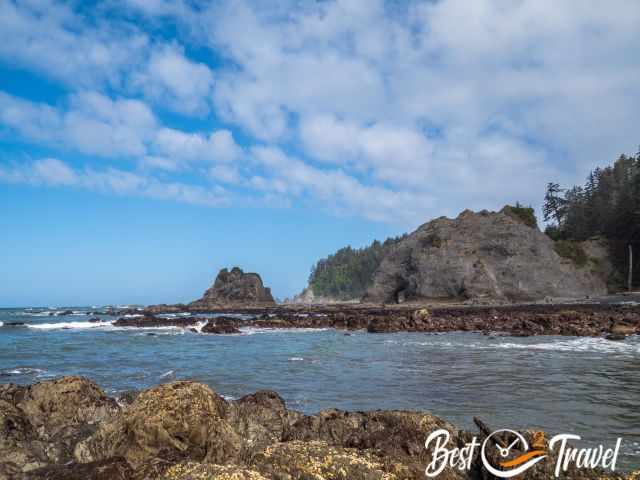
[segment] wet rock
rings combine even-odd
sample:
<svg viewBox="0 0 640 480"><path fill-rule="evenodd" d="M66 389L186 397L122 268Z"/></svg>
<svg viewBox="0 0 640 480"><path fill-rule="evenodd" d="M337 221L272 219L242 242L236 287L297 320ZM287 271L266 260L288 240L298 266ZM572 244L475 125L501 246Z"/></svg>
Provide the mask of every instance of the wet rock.
<svg viewBox="0 0 640 480"><path fill-rule="evenodd" d="M626 335L622 334L617 334L613 333L605 336L605 339L612 341L623 341L626 339Z"/></svg>
<svg viewBox="0 0 640 480"><path fill-rule="evenodd" d="M209 320L206 325L202 326L201 333L220 334L236 334L241 332L238 328L240 322L238 319L231 317L218 317Z"/></svg>
<svg viewBox="0 0 640 480"><path fill-rule="evenodd" d="M611 334L618 335L634 335L637 331L637 326L630 323L626 321L615 321L612 325L610 329Z"/></svg>
<svg viewBox="0 0 640 480"><path fill-rule="evenodd" d="M159 317L149 314L145 314L141 316L132 316L122 317L115 321L113 325L123 327L162 327L173 326L186 328L187 327L195 325L199 322L205 320L204 318L192 316L186 317Z"/></svg>

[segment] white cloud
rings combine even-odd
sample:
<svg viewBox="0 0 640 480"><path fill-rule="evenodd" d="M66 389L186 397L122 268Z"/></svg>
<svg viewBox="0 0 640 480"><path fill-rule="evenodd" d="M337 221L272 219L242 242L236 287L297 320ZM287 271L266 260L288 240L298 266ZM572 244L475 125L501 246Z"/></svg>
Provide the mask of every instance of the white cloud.
<svg viewBox="0 0 640 480"><path fill-rule="evenodd" d="M207 66L201 63L195 63L185 57L182 49L174 45L166 45L153 48L148 62L141 71L134 72L131 76L131 83L134 88L143 92L145 96L173 110L187 114L207 114L209 110L209 104L213 89L213 74Z"/></svg>
<svg viewBox="0 0 640 480"><path fill-rule="evenodd" d="M251 152L254 158L263 168L265 172L264 176L255 176L249 181L255 189L282 196L292 196L302 200L308 195L311 200L319 203L321 207L328 207L339 213L357 214L376 221L387 221L414 224L424 211L434 206L434 198L423 192L412 192L396 191L382 187L365 185L353 177L340 170L324 170L313 167L298 159L289 156L276 147L261 146L253 148Z"/></svg>
<svg viewBox="0 0 640 480"><path fill-rule="evenodd" d="M212 207L228 206L230 200L228 195L221 187L215 187L208 189L198 185L175 182L164 182L152 177L142 175L132 172L111 168L100 170L88 168L81 170L75 170L60 160L52 158L46 158L26 164L10 167L0 165L0 181L12 183L21 183L59 187L64 186L111 194L144 197Z"/></svg>
<svg viewBox="0 0 640 480"><path fill-rule="evenodd" d="M301 122L301 138L308 153L324 161L341 164L353 164L354 168L362 170L371 170L375 178L403 186L413 186L422 184L429 173L429 166L433 161L433 146L428 142L423 133L412 127L404 127L378 123L368 126L360 126L353 122L341 121L329 115L309 117Z"/></svg>
<svg viewBox="0 0 640 480"><path fill-rule="evenodd" d="M123 98L113 100L96 92L82 92L71 96L68 109L52 107L46 104L32 102L8 95L0 91L0 123L18 132L27 138L61 146L66 149L108 158L126 157L139 158L145 167L156 167L170 171L188 167L189 162L229 163L239 159L243 151L235 141L231 132L223 129L216 130L208 134L186 132L161 126L150 108L142 101Z"/></svg>
<svg viewBox="0 0 640 480"><path fill-rule="evenodd" d="M90 18L68 6L43 0L39 2L5 2L0 5L0 27L8 38L0 48L0 57L62 81L72 89L70 104L54 107L0 95L0 123L36 142L109 158L132 157L142 170L177 176L193 171L241 189L249 197L258 192L275 205L307 200L370 218L418 223L427 216L454 212L462 208L494 208L516 200L539 205L546 181L580 182L588 169L637 148L640 93L640 39L636 27L640 21L640 3L611 1L606 7L578 0L467 1L459 0L388 2L381 0L341 0L322 2L168 2L164 0L129 0L125 14L107 18L97 8ZM132 95L137 95L154 106L200 117L195 124L226 125L211 131L181 131ZM206 66L186 54L197 50L211 54L216 61ZM177 26L177 38L158 38L165 21ZM105 7L121 13L119 4Z"/></svg>
<svg viewBox="0 0 640 480"><path fill-rule="evenodd" d="M83 92L72 96L68 110L54 108L46 104L31 102L0 92L0 122L28 138L58 145L87 154L92 154L107 157L142 155L146 153L146 144L150 139L156 128L156 121L152 112L144 103L137 100L123 99L113 100L96 92Z"/></svg>
<svg viewBox="0 0 640 480"><path fill-rule="evenodd" d="M242 152L240 148L234 140L231 132L224 130L218 130L211 133L207 136L197 133L190 133L168 128L161 128L156 134L154 141L154 150L165 156L191 162L231 162L239 158Z"/></svg>
<svg viewBox="0 0 640 480"><path fill-rule="evenodd" d="M27 67L67 83L84 87L94 88L99 84L121 85L122 73L140 63L149 42L147 35L131 28L117 27L106 22L90 23L75 13L69 5L50 0L16 2L12 0L0 2L0 29L3 33L3 40L0 44L0 57L14 65Z"/></svg>

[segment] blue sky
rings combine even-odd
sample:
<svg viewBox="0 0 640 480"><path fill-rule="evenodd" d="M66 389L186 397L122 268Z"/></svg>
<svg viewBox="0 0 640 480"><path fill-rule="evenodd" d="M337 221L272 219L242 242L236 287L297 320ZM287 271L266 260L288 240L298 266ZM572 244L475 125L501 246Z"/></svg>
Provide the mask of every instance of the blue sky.
<svg viewBox="0 0 640 480"><path fill-rule="evenodd" d="M260 273L280 299L302 290L313 262L347 243L358 247L414 228L433 217L456 214L464 208L493 209L518 201L540 207L546 182L554 180L566 185L581 181L591 168L637 150L640 109L639 2L612 1L604 11L597 2L536 0L451 0L392 2L361 0L316 2L113 0L94 2L36 0L0 1L0 227L1 274L0 305L139 303L190 301L200 295L221 267L237 265Z"/></svg>

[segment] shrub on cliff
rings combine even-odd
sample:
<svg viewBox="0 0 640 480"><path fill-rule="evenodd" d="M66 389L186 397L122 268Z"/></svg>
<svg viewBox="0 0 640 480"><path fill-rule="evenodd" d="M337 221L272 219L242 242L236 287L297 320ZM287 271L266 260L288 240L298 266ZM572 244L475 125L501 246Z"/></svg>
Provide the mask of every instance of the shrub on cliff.
<svg viewBox="0 0 640 480"><path fill-rule="evenodd" d="M537 228L537 221L534 210L531 206L527 207L523 206L517 201L515 206L510 205L506 205L502 210L502 212L520 221L526 225L533 228Z"/></svg>
<svg viewBox="0 0 640 480"><path fill-rule="evenodd" d="M576 266L581 267L587 264L588 257L581 245L577 242L566 240L557 240L554 245L554 249L558 255L564 258L570 259Z"/></svg>

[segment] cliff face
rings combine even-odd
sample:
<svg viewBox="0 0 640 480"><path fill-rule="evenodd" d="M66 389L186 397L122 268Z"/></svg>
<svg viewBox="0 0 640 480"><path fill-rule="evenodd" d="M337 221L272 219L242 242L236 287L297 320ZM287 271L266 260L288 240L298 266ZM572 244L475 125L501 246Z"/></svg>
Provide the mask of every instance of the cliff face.
<svg viewBox="0 0 640 480"><path fill-rule="evenodd" d="M571 260L560 257L554 249L554 242L535 227L530 227L504 210L500 212L481 211L477 213L466 210L455 219L441 217L423 225L403 240L384 258L374 276L373 284L366 293L364 300L390 302L424 298L492 298L519 301L542 299L546 297L568 297L575 298L606 293L605 279L593 267L593 262L578 268Z"/></svg>
<svg viewBox="0 0 640 480"><path fill-rule="evenodd" d="M225 268L219 272L212 287L205 292L202 298L191 303L191 306L206 307L214 307L238 305L238 306L253 305L267 305L276 304L271 294L270 288L264 287L261 277L256 273L246 273L238 267L235 267L229 271Z"/></svg>

